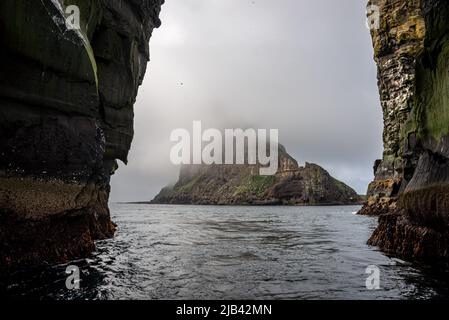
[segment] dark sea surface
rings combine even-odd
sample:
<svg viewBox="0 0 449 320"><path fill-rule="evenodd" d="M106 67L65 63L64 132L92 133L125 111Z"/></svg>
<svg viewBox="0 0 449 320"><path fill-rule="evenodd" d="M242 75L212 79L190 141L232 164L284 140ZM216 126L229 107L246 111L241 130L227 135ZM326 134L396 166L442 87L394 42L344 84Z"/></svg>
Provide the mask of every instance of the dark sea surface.
<svg viewBox="0 0 449 320"><path fill-rule="evenodd" d="M449 298L448 282L445 274L434 272L424 266L412 265L401 260L388 257L365 243L378 223L376 218L354 215L360 206L322 207L274 207L186 206L131 204L111 204L111 216L118 225L118 232L113 239L97 242L97 251L90 258L72 262L68 264L22 271L1 280L0 295L19 298L60 299L428 299ZM80 270L80 290L70 290L66 288L66 269L68 265L77 266ZM371 265L377 266L380 271L380 290L367 290L365 283L367 277L366 268Z"/></svg>

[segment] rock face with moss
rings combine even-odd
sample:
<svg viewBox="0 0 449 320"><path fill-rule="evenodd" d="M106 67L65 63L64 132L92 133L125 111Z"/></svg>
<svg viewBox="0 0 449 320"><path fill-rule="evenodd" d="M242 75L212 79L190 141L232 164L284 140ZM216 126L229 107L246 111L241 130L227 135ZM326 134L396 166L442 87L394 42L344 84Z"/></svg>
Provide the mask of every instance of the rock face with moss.
<svg viewBox="0 0 449 320"><path fill-rule="evenodd" d="M377 6L380 10L380 18L379 29L372 28L372 35L375 54L374 58L378 66L378 82L382 109L384 117L384 130L383 134L384 150L382 160L377 160L374 166L375 179L369 186L367 194L369 200L361 213L375 215L388 212L395 207L397 194L404 188L405 163L403 157L403 134L413 103L416 80L415 74L417 54L422 50L424 43L425 26L423 17L421 13L421 1L395 1L394 6L390 0L369 1L369 6Z"/></svg>
<svg viewBox="0 0 449 320"><path fill-rule="evenodd" d="M163 188L151 203L160 204L192 204L215 205L333 205L356 204L361 201L356 192L343 183L330 176L328 172L318 165L306 163L305 167L299 167L296 161L286 152L284 148L280 146L279 159L279 169L276 175L270 176L259 176L259 165L190 165L182 167L178 182L172 187Z"/></svg>
<svg viewBox="0 0 449 320"><path fill-rule="evenodd" d="M446 1L431 0L411 1L386 1L380 0L371 2L379 6L381 14L380 29L372 32L375 51L375 59L379 67L379 82L380 94L384 115L384 143L385 149L383 161L376 161L375 170L376 178L369 188L369 200L361 212L367 214L381 214L379 226L369 241L370 244L379 246L389 253L416 260L436 261L447 260L449 256L449 26L449 7Z"/></svg>
<svg viewBox="0 0 449 320"><path fill-rule="evenodd" d="M94 249L94 240L112 236L115 228L109 217L108 202L110 176L117 167L116 159L126 162L133 134L133 106L138 88L142 81L149 58L148 43L154 27L161 25L158 17L162 0L140 0L118 1L96 0L3 0L0 4L0 40L1 44L0 77L0 269L14 269L20 266L59 262L86 255ZM65 11L68 5L77 5L80 11L80 29L71 29L65 18L74 12Z"/></svg>

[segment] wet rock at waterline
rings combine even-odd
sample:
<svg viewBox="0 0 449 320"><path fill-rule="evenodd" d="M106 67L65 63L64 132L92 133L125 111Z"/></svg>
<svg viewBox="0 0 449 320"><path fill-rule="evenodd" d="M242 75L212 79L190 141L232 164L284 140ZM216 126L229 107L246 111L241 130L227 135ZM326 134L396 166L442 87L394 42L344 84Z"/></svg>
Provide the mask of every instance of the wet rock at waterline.
<svg viewBox="0 0 449 320"><path fill-rule="evenodd" d="M435 262L448 261L449 255L449 74L449 6L446 1L429 0L392 2L383 0L369 2L380 7L380 29L373 29L372 33L376 61L378 65L379 90L384 116L384 155L382 160L375 162L375 179L369 186L367 203L362 210L362 214L380 214L379 225L368 243L378 246L390 254L409 259Z"/></svg>
<svg viewBox="0 0 449 320"><path fill-rule="evenodd" d="M143 80L149 55L148 43L153 30L160 25L159 12L163 0L134 0L126 1L80 0L70 1L80 9L80 29L70 29L65 22L65 0L3 0L0 4L0 40L1 44L0 77L0 269L14 269L21 266L62 262L87 255L95 248L93 240L112 237L115 227L110 218L108 204L110 175L117 169L116 159L127 162L127 155L133 136L133 106L139 86Z"/></svg>

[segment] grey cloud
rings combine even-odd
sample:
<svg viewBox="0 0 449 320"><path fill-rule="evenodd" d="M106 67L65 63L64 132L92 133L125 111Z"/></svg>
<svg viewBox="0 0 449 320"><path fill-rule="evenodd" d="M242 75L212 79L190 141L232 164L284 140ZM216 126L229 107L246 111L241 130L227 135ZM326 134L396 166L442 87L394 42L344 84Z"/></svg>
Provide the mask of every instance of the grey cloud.
<svg viewBox="0 0 449 320"><path fill-rule="evenodd" d="M161 11L162 26L154 32L150 43L151 61L135 107L135 136L127 167L122 167L112 179L112 201L150 200L162 186L176 180L178 168L170 164L169 157L170 146L169 134L175 128L191 128L193 120L202 120L204 127L231 128L240 127L279 128L281 142L300 163L316 162L361 193L365 192L372 175L372 161L381 156L382 118L376 83L376 71L369 33L365 26L365 1L361 0L275 0L168 0Z"/></svg>

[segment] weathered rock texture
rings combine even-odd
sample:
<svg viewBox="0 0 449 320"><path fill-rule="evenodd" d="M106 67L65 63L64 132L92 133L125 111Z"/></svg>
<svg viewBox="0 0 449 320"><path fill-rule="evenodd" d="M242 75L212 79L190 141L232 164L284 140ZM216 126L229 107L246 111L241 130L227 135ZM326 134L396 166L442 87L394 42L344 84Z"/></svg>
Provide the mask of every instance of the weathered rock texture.
<svg viewBox="0 0 449 320"><path fill-rule="evenodd" d="M259 165L190 165L182 167L178 181L175 186L163 188L151 203L175 204L234 205L332 205L355 204L362 202L360 198L353 189L330 176L324 169L317 165L308 163L303 167L299 167L296 161L281 146L279 150L279 169L276 175L270 176L259 176Z"/></svg>
<svg viewBox="0 0 449 320"><path fill-rule="evenodd" d="M0 131L0 269L13 269L20 266L58 262L86 255L94 249L94 240L112 237L115 227L110 219L108 207L109 185L110 176L117 167L116 159L126 162L133 134L133 106L138 88L142 81L149 58L148 43L154 27L161 25L158 17L162 0L41 0L1 0L0 5ZM65 9L69 5L76 5L80 8L81 30L68 30Z"/></svg>
<svg viewBox="0 0 449 320"><path fill-rule="evenodd" d="M368 193L369 197L368 202L362 210L363 214L383 214L379 220L379 226L369 241L370 244L379 246L387 252L406 258L431 261L447 260L449 256L449 48L449 4L445 1L431 0L409 1L392 1L378 0L371 3L380 6L381 16L380 29L372 32L375 51L375 59L379 68L379 84L381 101L384 113L384 156L382 161L377 161L375 167L375 180L369 187Z"/></svg>
<svg viewBox="0 0 449 320"><path fill-rule="evenodd" d="M379 214L387 212L395 207L397 194L405 187L404 180L403 138L402 132L412 109L416 80L415 76L417 55L422 51L424 40L425 28L424 19L421 13L421 1L401 1L379 0L369 2L369 5L377 5L380 9L380 29L372 29L372 36L376 62L378 66L378 81L381 103L384 119L384 131L383 135L384 151L382 160L377 160L374 166L375 179L369 186L367 194L368 198L368 203L361 212L367 214Z"/></svg>

